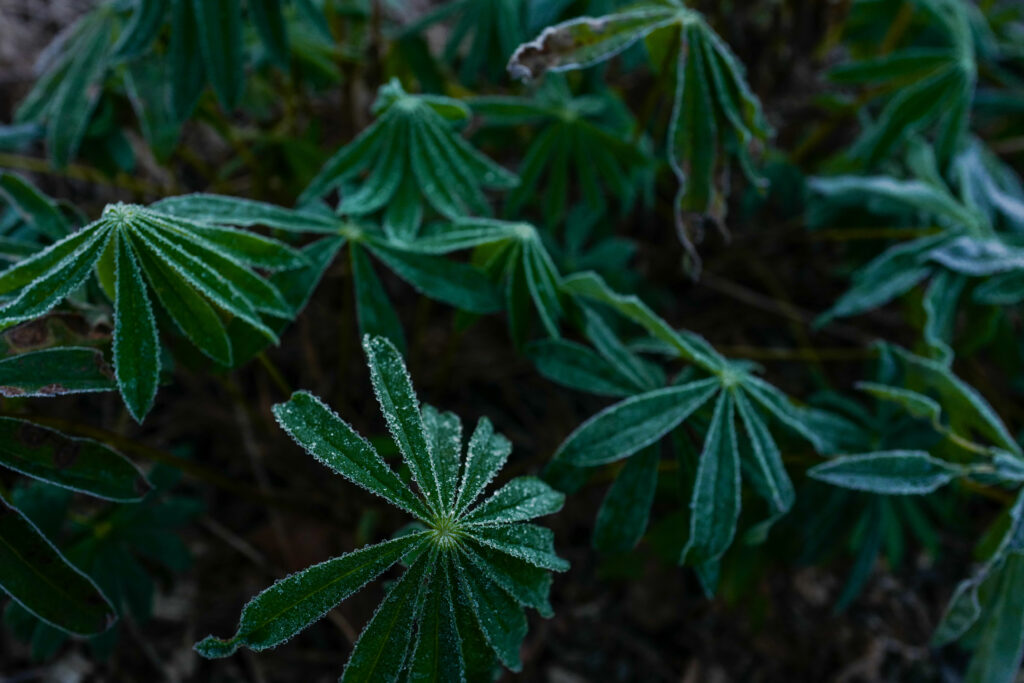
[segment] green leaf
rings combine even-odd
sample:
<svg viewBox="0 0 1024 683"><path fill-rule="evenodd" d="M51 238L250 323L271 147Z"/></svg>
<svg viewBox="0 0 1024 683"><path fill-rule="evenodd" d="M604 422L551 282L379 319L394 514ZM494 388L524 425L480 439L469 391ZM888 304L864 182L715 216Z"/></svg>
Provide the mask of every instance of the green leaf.
<svg viewBox="0 0 1024 683"><path fill-rule="evenodd" d="M1012 437L1004 424L992 408L978 392L958 378L946 367L940 363L914 355L898 347L888 346L904 363L906 368L906 385L936 394L954 432L969 439L976 433L983 436L1002 448L1018 455L1022 455L1021 447Z"/></svg>
<svg viewBox="0 0 1024 683"><path fill-rule="evenodd" d="M561 287L564 292L581 296L606 304L628 319L638 324L654 337L672 348L681 358L691 361L703 369L714 372L724 367L725 360L711 349L695 344L693 338L681 335L673 329L636 296L619 294L611 289L600 276L592 272L585 272L568 276L562 280Z"/></svg>
<svg viewBox="0 0 1024 683"><path fill-rule="evenodd" d="M104 231L105 225L93 224L66 237L44 249L22 260L0 273L0 296L8 296L45 276L58 268L71 257L88 247L100 232Z"/></svg>
<svg viewBox="0 0 1024 683"><path fill-rule="evenodd" d="M75 54L50 104L51 119L47 126L47 146L51 160L59 168L65 167L76 155L91 121L93 112L102 92L101 79L107 67L111 27L106 22L93 20L74 42Z"/></svg>
<svg viewBox="0 0 1024 683"><path fill-rule="evenodd" d="M942 410L941 406L931 398L918 392L902 388L870 382L861 382L856 385L857 389L861 390L878 399L895 403L901 407L914 417L926 419L938 423Z"/></svg>
<svg viewBox="0 0 1024 683"><path fill-rule="evenodd" d="M444 509L451 509L454 505L459 483L459 473L461 465L462 437L462 424L458 416L450 412L441 413L429 405L423 405L421 410L423 422L429 443L429 451L434 462L434 468L438 475L443 505Z"/></svg>
<svg viewBox="0 0 1024 683"><path fill-rule="evenodd" d="M0 396L15 397L37 397L114 390L116 386L111 369L98 349L75 347L59 347L21 354L0 360Z"/></svg>
<svg viewBox="0 0 1024 683"><path fill-rule="evenodd" d="M361 335L379 336L389 339L400 349L405 349L405 335L399 318L369 260L362 248L356 243L352 243L349 248L352 268L353 285L355 290L357 313Z"/></svg>
<svg viewBox="0 0 1024 683"><path fill-rule="evenodd" d="M152 407L158 387L160 370L160 347L157 326L138 262L130 247L125 236L119 234L116 238L116 274L115 320L113 340L113 360L118 388L129 412L137 422L141 422Z"/></svg>
<svg viewBox="0 0 1024 683"><path fill-rule="evenodd" d="M910 290L930 275L935 268L925 263L928 252L947 238L943 235L919 239L891 247L855 273L851 288L837 299L830 309L815 321L815 326L822 326L834 318L853 316L879 307Z"/></svg>
<svg viewBox="0 0 1024 683"><path fill-rule="evenodd" d="M198 349L215 361L226 366L232 365L232 351L224 324L215 310L199 292L189 283L178 269L167 262L165 254L143 239L135 237L131 239L132 248L151 288L164 308L181 331Z"/></svg>
<svg viewBox="0 0 1024 683"><path fill-rule="evenodd" d="M201 655L208 658L230 657L241 645L257 651L274 647L286 641L322 617L339 603L385 571L407 554L422 546L424 542L424 534L412 534L367 547L318 564L284 578L252 599L243 609L238 630L230 640L223 640L210 636L196 644L195 649Z"/></svg>
<svg viewBox="0 0 1024 683"><path fill-rule="evenodd" d="M131 462L118 453L95 441L70 437L54 430L25 421L7 417L0 417L0 465L20 473L51 484L107 500L126 502L141 500L149 489L148 481Z"/></svg>
<svg viewBox="0 0 1024 683"><path fill-rule="evenodd" d="M262 311L276 316L290 318L293 312L279 291L270 283L214 245L208 245L196 235L147 225L138 229L136 233L143 236L163 253L166 258L181 270L195 287L217 305L236 316L244 319L254 328L260 330L272 341L276 341L276 337L270 329L266 327L255 311Z"/></svg>
<svg viewBox="0 0 1024 683"><path fill-rule="evenodd" d="M528 520L541 516L552 514L560 510L566 497L540 479L526 476L514 479L497 491L467 514L463 519L466 523L483 524L506 524Z"/></svg>
<svg viewBox="0 0 1024 683"><path fill-rule="evenodd" d="M287 69L289 64L289 49L287 29L287 24L282 12L281 0L249 0L248 6L253 22L268 53L275 63L283 69Z"/></svg>
<svg viewBox="0 0 1024 683"><path fill-rule="evenodd" d="M555 457L577 466L594 466L609 463L627 457L660 439L708 401L720 389L718 378L709 378L684 385L664 388L633 396L598 413L579 426L560 446Z"/></svg>
<svg viewBox="0 0 1024 683"><path fill-rule="evenodd" d="M111 233L103 228L89 231L76 249L47 271L38 275L31 283L23 287L17 297L0 307L0 327L40 316L49 311L79 286L89 275L100 256ZM16 265L0 276L0 291L9 283L15 284L38 266L43 265L46 260L41 256L39 260L30 259L30 263ZM46 253L47 257L56 255L62 251L66 243L73 243L73 235L54 245Z"/></svg>
<svg viewBox="0 0 1024 683"><path fill-rule="evenodd" d="M985 607L987 615L982 624L978 643L964 679L966 683L1012 683L1018 675L1024 650L1024 590L1020 590L1024 582L1024 555L1011 552L1004 565L995 573L993 590Z"/></svg>
<svg viewBox="0 0 1024 683"><path fill-rule="evenodd" d="M249 290L254 283L258 286L259 278L249 273L240 265L213 252L198 252L205 259L195 256L195 245L183 248L174 243L173 236L170 240L160 231L140 224L134 228L133 239L136 244L142 244L165 263L192 288L205 299L223 311L246 322L250 326L264 335L273 343L277 343L277 336L260 318L255 306L241 290ZM270 294L270 300L264 300L263 304L271 307L279 313L284 305L279 296L273 302L273 291L257 290L257 295Z"/></svg>
<svg viewBox="0 0 1024 683"><path fill-rule="evenodd" d="M565 386L585 392L602 396L623 397L642 391L644 387L638 387L615 366L587 347L578 343L560 339L547 339L530 343L526 348L526 354L531 359L539 373L549 380Z"/></svg>
<svg viewBox="0 0 1024 683"><path fill-rule="evenodd" d="M716 213L708 210L713 202L715 192L713 175L716 157L718 134L707 75L704 67L701 31L697 26L689 26L683 32L683 40L689 53L686 58L677 65L678 79L674 106L668 134L671 145L669 152L671 164L679 179L681 186L679 200L682 209L702 213Z"/></svg>
<svg viewBox="0 0 1024 683"><path fill-rule="evenodd" d="M792 506L795 500L795 494L792 483L787 475L780 452L765 422L758 414L742 391L738 391L734 395L736 408L743 425L746 437L750 445L751 466L758 475L755 479L759 484L758 488L770 506L773 519L787 512Z"/></svg>
<svg viewBox="0 0 1024 683"><path fill-rule="evenodd" d="M511 77L519 79L537 79L547 70L559 71L579 69L607 60L658 29L679 21L687 10L651 7L632 10L597 18L583 17L546 28L535 40L518 47L510 60L508 68Z"/></svg>
<svg viewBox="0 0 1024 683"><path fill-rule="evenodd" d="M511 443L503 436L495 432L491 423L486 417L482 417L478 422L469 442L466 460L456 499L455 509L459 514L468 509L505 463L511 451Z"/></svg>
<svg viewBox="0 0 1024 683"><path fill-rule="evenodd" d="M424 590L429 581L435 553L422 553L388 594L358 639L339 683L369 681L395 681L403 668L409 647L414 619L424 598Z"/></svg>
<svg viewBox="0 0 1024 683"><path fill-rule="evenodd" d="M401 250L378 241L365 246L400 277L424 295L472 313L491 313L501 310L501 298L495 286L481 271L469 265Z"/></svg>
<svg viewBox="0 0 1024 683"><path fill-rule="evenodd" d="M339 232L340 224L336 218L306 211L287 209L268 203L243 198L209 194L196 193L163 199L150 206L152 210L181 218L208 223L248 227L253 226L263 226L293 232L305 232L333 234Z"/></svg>
<svg viewBox="0 0 1024 683"><path fill-rule="evenodd" d="M58 205L21 177L9 172L0 172L0 196L21 215L24 220L31 225L40 233L53 240L60 240L69 234L70 227Z"/></svg>
<svg viewBox="0 0 1024 683"><path fill-rule="evenodd" d="M116 613L106 597L91 579L69 562L32 522L6 500L0 496L0 586L13 600L47 624L72 634L93 635L105 631L116 618Z"/></svg>
<svg viewBox="0 0 1024 683"><path fill-rule="evenodd" d="M482 526L475 529L472 535L476 540L496 550L522 560L538 567L561 572L568 570L570 564L555 554L553 542L555 536L549 529L530 524L517 524L509 526Z"/></svg>
<svg viewBox="0 0 1024 683"><path fill-rule="evenodd" d="M517 601L521 605L536 608L545 619L554 615L548 599L552 578L550 572L522 560L477 543L468 543L459 547L463 553L476 568L497 584Z"/></svg>
<svg viewBox="0 0 1024 683"><path fill-rule="evenodd" d="M193 0L192 4L198 32L198 45L204 60L205 70L221 104L228 111L237 105L244 79L241 27L241 3L234 0Z"/></svg>
<svg viewBox="0 0 1024 683"><path fill-rule="evenodd" d="M461 589L465 594L473 607L480 627L492 649L501 661L513 671L519 671L522 666L519 650L528 628L527 620L519 604L494 582L478 573L459 566L458 576Z"/></svg>
<svg viewBox="0 0 1024 683"><path fill-rule="evenodd" d="M933 492L952 481L961 472L960 468L937 459L922 451L893 450L863 454L840 456L811 468L808 472L809 476L836 486L886 495L919 495Z"/></svg>
<svg viewBox="0 0 1024 683"><path fill-rule="evenodd" d="M690 507L690 535L681 557L690 564L697 565L716 561L724 554L733 540L740 511L740 467L734 420L734 403L731 392L723 391L718 398L698 466Z"/></svg>
<svg viewBox="0 0 1024 683"><path fill-rule="evenodd" d="M558 274L550 257L539 242L539 238L535 237L523 243L522 253L526 283L542 322L549 335L554 338L559 338L558 321L562 314L562 310L558 295Z"/></svg>
<svg viewBox="0 0 1024 683"><path fill-rule="evenodd" d="M112 50L114 56L119 59L130 59L140 55L153 43L164 23L168 8L168 0L140 0L136 5L129 23L122 32Z"/></svg>
<svg viewBox="0 0 1024 683"><path fill-rule="evenodd" d="M1010 246L997 239L979 239L969 236L961 236L946 243L930 252L928 258L955 272L970 276L982 277L1013 270L1024 270L1024 248Z"/></svg>
<svg viewBox="0 0 1024 683"><path fill-rule="evenodd" d="M392 343L384 337L371 337L367 335L363 339L363 348L367 357L373 389L390 432L414 478L431 508L439 514L442 508L440 483L429 448L417 398L407 369L401 355Z"/></svg>
<svg viewBox="0 0 1024 683"><path fill-rule="evenodd" d="M460 649L460 635L457 630L454 607L451 597L452 582L447 561L443 561L435 568L424 591L423 602L420 614L415 643L408 668L408 681L439 682L466 680Z"/></svg>
<svg viewBox="0 0 1024 683"><path fill-rule="evenodd" d="M616 367L619 373L626 377L641 391L659 388L665 383L665 376L651 365L646 363L625 345L597 312L584 305L583 310L585 319L584 333L601 355Z"/></svg>
<svg viewBox="0 0 1024 683"><path fill-rule="evenodd" d="M630 550L638 544L646 530L655 492L658 477L659 453L657 445L647 447L628 459L612 484L600 507L594 527L593 544L596 549L608 552L621 552Z"/></svg>
<svg viewBox="0 0 1024 683"><path fill-rule="evenodd" d="M834 197L853 204L862 204L867 198L881 198L892 204L923 212L942 220L953 220L955 225L971 227L979 225L979 216L959 202L945 189L920 180L901 180L886 176L837 176L825 178L821 177L809 179L808 184L811 189L828 197Z"/></svg>
<svg viewBox="0 0 1024 683"><path fill-rule="evenodd" d="M171 93L172 107L177 117L183 121L187 119L196 105L205 85L205 64L200 43L201 37L194 6L193 0L171 0L171 29L169 50L171 65Z"/></svg>
<svg viewBox="0 0 1024 683"><path fill-rule="evenodd" d="M273 412L280 426L301 446L318 460L353 483L379 496L415 516L424 519L428 515L422 504L388 466L370 444L317 398L307 392L295 392L287 403L274 405Z"/></svg>
<svg viewBox="0 0 1024 683"><path fill-rule="evenodd" d="M829 79L838 84L867 84L884 82L895 78L918 77L924 74L928 74L948 64L950 59L950 50L942 48L908 48L877 57L842 63L829 70Z"/></svg>

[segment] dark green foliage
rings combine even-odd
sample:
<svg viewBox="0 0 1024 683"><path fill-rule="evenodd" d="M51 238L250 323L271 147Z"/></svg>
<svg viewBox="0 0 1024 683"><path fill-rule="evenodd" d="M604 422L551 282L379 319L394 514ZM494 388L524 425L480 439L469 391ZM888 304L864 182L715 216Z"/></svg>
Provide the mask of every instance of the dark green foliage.
<svg viewBox="0 0 1024 683"><path fill-rule="evenodd" d="M342 681L488 680L522 670L526 679L555 672L582 619L683 666L665 644L694 634L621 617L647 610L645 590L621 610L597 594L597 615L572 602L605 580L648 581L655 560L691 568L707 597L745 610L708 610L707 629L737 617L756 635L777 625L793 561L826 565L846 579L836 591L825 590L839 629L880 570L908 587L964 574L935 632L935 647L954 643L972 655L889 652L877 675L1011 683L1024 653L1024 450L1016 402L1024 384L1024 9L1007 0L685 3L683 0L104 0L74 22L44 52L12 123L0 125L0 590L10 631L28 644L34 660L54 659L71 636L87 636L96 676L139 676L130 657L160 661L146 628L158 588L176 588L190 548L178 534L200 513L195 500L169 495L180 473L210 505L209 517L183 537L206 555L190 616L224 625L207 591L285 576L243 606L237 629L228 639L208 636L194 648L207 660L276 648L383 578L377 606L348 653L305 636L300 648L244 663L242 677L310 679L316 662L347 655ZM392 441L363 437L302 384L364 421L367 389L350 366L354 340L362 338L371 384ZM422 387L467 411L494 415L524 447L486 497L512 446L485 417L465 433L460 418L419 402L402 356L422 368ZM272 439L278 425L313 458L373 496L323 490ZM528 607L553 617L552 574L569 564L556 554L597 552L557 597L563 621L529 641ZM659 678L663 667L620 654L578 658L581 676ZM342 523L353 550L289 575L294 559L327 556L318 526ZM234 677L234 662L193 661L197 676ZM698 596L687 587L680 603L657 607L687 621ZM779 676L785 653L755 664L761 677ZM719 664L733 677L751 677L747 656ZM220 545L239 563L205 571ZM567 493L570 507L550 530L530 520L561 511ZM119 623L131 631L133 646L116 651ZM281 553L265 549L264 517ZM695 246L716 225L724 238Z"/></svg>
<svg viewBox="0 0 1024 683"><path fill-rule="evenodd" d="M463 457L458 417L419 405L400 352L384 337L366 337L363 343L377 400L405 465L410 469L417 493L405 484L369 443L314 396L301 391L273 409L280 424L296 442L331 469L417 518L420 529L327 561L282 579L252 600L243 610L237 634L227 641L208 636L195 647L205 657L226 657L242 646L258 651L283 643L400 560L409 567L388 594L359 637L341 680L364 681L395 681L400 677L461 679L484 658L493 670L495 657L512 670L520 669L519 648L527 630L523 607L532 607L550 617L547 595L551 580L548 570L565 571L569 565L554 554L552 535L546 529L521 522L559 511L564 497L536 478L515 478L477 505L478 498L507 460L512 445L483 417L476 426ZM481 631L492 653L478 651Z"/></svg>
<svg viewBox="0 0 1024 683"><path fill-rule="evenodd" d="M0 326L10 326L47 313L95 273L104 292L114 305L113 364L118 387L131 414L140 422L148 412L156 395L160 370L158 329L152 306L159 303L182 334L214 361L228 367L234 362L225 320L236 319L271 342L277 342L277 333L267 325L263 316L290 317L295 312L276 287L251 269L291 269L309 263L303 254L282 243L228 225L251 225L264 220L278 228L304 230L324 225L309 217L268 207L266 216L258 214L259 204L198 196L161 202L149 209L121 204L110 205L99 220L0 273ZM214 210L226 201L229 206L253 208L252 213L234 218L215 215ZM181 218L181 214L200 216L200 221Z"/></svg>

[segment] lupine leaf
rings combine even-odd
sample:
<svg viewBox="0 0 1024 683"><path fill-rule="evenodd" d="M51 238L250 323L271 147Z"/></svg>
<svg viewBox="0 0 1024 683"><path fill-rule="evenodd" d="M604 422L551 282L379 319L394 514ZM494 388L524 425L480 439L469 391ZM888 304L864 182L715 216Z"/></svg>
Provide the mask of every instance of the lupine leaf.
<svg viewBox="0 0 1024 683"><path fill-rule="evenodd" d="M70 228L58 205L21 177L9 172L0 172L0 196L8 202L23 218L42 234L53 240L60 240L68 234Z"/></svg>
<svg viewBox="0 0 1024 683"><path fill-rule="evenodd" d="M568 21L545 29L535 41L520 46L511 57L508 69L513 78L528 79L537 78L548 70L558 71L583 68L603 61L621 52L650 33L679 20L680 11L667 8L644 8L619 13L599 18L584 17Z"/></svg>
<svg viewBox="0 0 1024 683"><path fill-rule="evenodd" d="M231 0L193 0L194 14L198 30L198 43L205 65L205 70L221 104L228 110L233 109L238 102L244 78L241 31L241 3Z"/></svg>
<svg viewBox="0 0 1024 683"><path fill-rule="evenodd" d="M579 426L559 447L556 457L578 466L592 466L609 463L627 457L660 439L708 401L719 390L719 382L715 377L684 385L660 389L633 396L598 413Z"/></svg>
<svg viewBox="0 0 1024 683"><path fill-rule="evenodd" d="M369 260L360 246L354 243L349 246L359 326L361 334L386 337L400 349L405 348L405 335L399 318Z"/></svg>
<svg viewBox="0 0 1024 683"><path fill-rule="evenodd" d="M518 671L522 668L519 649L528 627L526 619L520 606L494 582L476 572L461 570L458 575L460 588L467 594L474 607L479 624L490 645L501 661L511 670Z"/></svg>
<svg viewBox="0 0 1024 683"><path fill-rule="evenodd" d="M113 342L113 359L117 384L126 406L136 421L141 422L152 406L158 388L160 368L160 347L156 322L137 259L128 244L126 236L120 235L115 239L117 243L115 301L116 313Z"/></svg>
<svg viewBox="0 0 1024 683"><path fill-rule="evenodd" d="M115 610L93 581L68 562L65 558L28 518L0 496L0 587L19 604L41 620L68 633L83 635L94 635L107 629L116 618Z"/></svg>
<svg viewBox="0 0 1024 683"><path fill-rule="evenodd" d="M75 347L59 347L21 354L0 360L0 396L48 396L112 390L116 389L112 370L98 349Z"/></svg>
<svg viewBox="0 0 1024 683"><path fill-rule="evenodd" d="M310 624L318 620L331 609L400 560L403 556L422 545L424 541L422 533L405 536L364 548L318 564L284 578L255 597L243 609L237 633L228 641L209 636L196 645L197 651L205 657L230 657L241 645L257 651L274 647L288 640Z"/></svg>
<svg viewBox="0 0 1024 683"><path fill-rule="evenodd" d="M505 524L528 520L541 516L552 514L561 509L565 498L563 494L556 491L543 481L534 477L519 477L511 481L469 512L464 519L468 523L491 524Z"/></svg>
<svg viewBox="0 0 1024 683"><path fill-rule="evenodd" d="M470 440L465 464L456 500L455 509L461 512L469 508L494 477L495 473L503 466L511 451L511 443L503 436L494 432L493 426L487 418L480 418Z"/></svg>
<svg viewBox="0 0 1024 683"><path fill-rule="evenodd" d="M424 597L425 584L429 581L433 558L431 553L423 553L412 565L388 594L358 639L340 681L389 681L396 680L403 667L408 652L414 620Z"/></svg>
<svg viewBox="0 0 1024 683"><path fill-rule="evenodd" d="M736 392L734 396L736 409L744 427L745 434L750 444L750 453L753 457L754 462L752 466L759 475L756 480L762 483L762 493L771 507L773 517L783 514L791 508L796 498L792 483L787 474L782 460L782 456L765 422L757 413L743 392Z"/></svg>
<svg viewBox="0 0 1024 683"><path fill-rule="evenodd" d="M680 335L636 296L619 294L611 289L600 276L592 272L585 272L562 278L561 289L567 293L580 295L609 305L625 317L640 325L658 340L666 344L682 357L707 370L717 370L723 368L724 360L717 353L711 354L692 343L692 339Z"/></svg>
<svg viewBox="0 0 1024 683"><path fill-rule="evenodd" d="M1024 554L1011 553L1003 566L998 569L993 580L995 584L985 608L988 613L982 625L979 640L964 679L967 683L1011 683L1018 674L1024 649L1024 591L1019 589L1024 578Z"/></svg>
<svg viewBox="0 0 1024 683"><path fill-rule="evenodd" d="M724 390L718 397L708 434L700 459L690 506L691 512L690 536L682 557L691 564L702 564L718 560L729 546L735 534L740 508L740 469L734 421L734 401L730 392Z"/></svg>
<svg viewBox="0 0 1024 683"><path fill-rule="evenodd" d="M840 456L812 468L807 472L812 477L840 487L888 495L918 495L932 492L952 481L960 472L958 468L935 458L922 451L887 451L872 453Z"/></svg>
<svg viewBox="0 0 1024 683"><path fill-rule="evenodd" d="M403 457L430 506L436 511L442 510L440 483L429 448L417 398L401 355L391 342L382 337L372 337L368 335L363 337L363 347L368 360L373 388L389 430Z"/></svg>
<svg viewBox="0 0 1024 683"><path fill-rule="evenodd" d="M593 536L594 547L602 551L617 552L630 550L638 544L646 529L654 498L658 475L659 453L656 445L647 447L627 460L607 493L596 518Z"/></svg>
<svg viewBox="0 0 1024 683"><path fill-rule="evenodd" d="M605 396L620 397L629 396L637 392L638 388L613 365L586 346L563 339L545 339L530 343L525 350L539 373L553 382L588 393Z"/></svg>
<svg viewBox="0 0 1024 683"><path fill-rule="evenodd" d="M51 119L47 126L47 149L55 166L62 169L75 157L85 135L102 90L99 82L107 66L107 54L110 38L110 26L105 22L86 17L89 25L75 41L76 52L50 104Z"/></svg>
<svg viewBox="0 0 1024 683"><path fill-rule="evenodd" d="M550 570L565 571L569 564L555 554L552 531L520 521L557 511L565 498L537 478L516 478L473 510L473 503L508 457L510 445L482 418L471 440L457 493L461 446L461 423L454 415L418 404L403 360L387 339L366 338L364 345L378 401L408 465L427 486L420 486L419 497L409 490L366 441L310 394L299 392L288 402L274 407L275 415L284 429L312 455L353 481L420 518L392 541L360 550L292 575L256 597L243 611L238 632L230 641L209 637L195 646L203 657L229 657L240 645L259 650L279 644L324 615L333 606L400 559L410 567L391 590L359 638L341 680L438 680L465 675L473 680L493 674L495 651L508 666L519 667L518 649L528 628L523 608L530 605L549 617ZM427 473L438 473L433 494Z"/></svg>
<svg viewBox="0 0 1024 683"><path fill-rule="evenodd" d="M0 306L0 326L29 319L40 316L49 311L86 279L100 256L110 236L108 230L88 231L87 236L80 246L51 269L24 287L16 298ZM24 275L28 269L13 272L16 266L7 275ZM55 248L62 244L58 243Z"/></svg>
<svg viewBox="0 0 1024 683"><path fill-rule="evenodd" d="M167 0L140 0L136 5L129 23L122 32L112 50L115 57L120 58L130 58L138 56L146 50L155 39L164 22L169 4Z"/></svg>
<svg viewBox="0 0 1024 683"><path fill-rule="evenodd" d="M548 600L552 578L550 572L545 569L537 567L525 561L480 544L465 544L462 550L479 571L483 572L522 605L536 608L541 615L547 618L554 614Z"/></svg>
<svg viewBox="0 0 1024 683"><path fill-rule="evenodd" d="M321 462L359 486L384 498L401 509L419 517L425 514L423 507L393 471L384 462L370 444L317 398L306 392L295 392L287 403L274 406L274 415L280 425L300 445Z"/></svg>
<svg viewBox="0 0 1024 683"><path fill-rule="evenodd" d="M391 247L379 242L366 247L400 277L426 296L449 304L460 309L475 313L493 313L501 309L501 300L494 285L478 270L467 264L433 258Z"/></svg>
<svg viewBox="0 0 1024 683"><path fill-rule="evenodd" d="M462 439L462 424L458 416L450 412L441 413L429 405L424 405L421 410L424 426L430 446L429 448L439 480L442 500L446 509L454 506L459 483L459 475L461 463Z"/></svg>
<svg viewBox="0 0 1024 683"><path fill-rule="evenodd" d="M569 564L556 555L553 548L553 533L548 529L530 524L518 524L511 526L480 526L474 533L475 539L486 545L536 566L554 571L567 571Z"/></svg>
<svg viewBox="0 0 1024 683"><path fill-rule="evenodd" d="M194 289L177 268L167 263L160 251L143 240L134 237L130 242L148 283L163 307L184 335L201 351L215 361L226 366L232 365L232 351L224 324L214 308Z"/></svg>
<svg viewBox="0 0 1024 683"><path fill-rule="evenodd" d="M243 198L197 193L164 199L152 205L153 210L174 216L202 222L240 226L263 226L293 232L338 233L339 224L336 218L306 211L286 209L275 205Z"/></svg>
<svg viewBox="0 0 1024 683"><path fill-rule="evenodd" d="M460 635L457 630L454 609L451 599L451 580L448 563L441 563L432 573L429 584L424 590L422 609L408 671L408 680L441 683L447 681L466 680L460 649Z"/></svg>
<svg viewBox="0 0 1024 683"><path fill-rule="evenodd" d="M103 499L124 502L141 500L150 487L147 480L132 463L116 452L97 442L67 436L57 431L15 418L0 417L0 465L7 468L48 483Z"/></svg>

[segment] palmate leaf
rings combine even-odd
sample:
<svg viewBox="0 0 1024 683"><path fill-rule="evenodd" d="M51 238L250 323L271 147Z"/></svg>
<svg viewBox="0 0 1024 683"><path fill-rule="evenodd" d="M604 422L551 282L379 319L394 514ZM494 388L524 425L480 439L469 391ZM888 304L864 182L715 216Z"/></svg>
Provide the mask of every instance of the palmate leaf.
<svg viewBox="0 0 1024 683"><path fill-rule="evenodd" d="M300 206L341 188L337 212L342 215L364 216L385 210L383 225L389 237L397 241L411 240L419 231L426 203L444 217L454 218L474 212L485 214L490 211L483 188L506 189L518 183L516 177L477 151L451 128L453 124L464 121L469 115L468 109L457 100L440 96L407 94L396 79L380 88L373 110L380 117L348 145L339 150L324 166L300 197ZM354 184L358 189L349 191Z"/></svg>
<svg viewBox="0 0 1024 683"><path fill-rule="evenodd" d="M178 140L180 125L192 112L208 84L222 105L229 110L237 105L246 84L246 61L255 61L251 41L244 40L244 23L251 22L271 62L287 70L290 57L303 58L291 48L289 32L323 22L323 15L306 0L293 12L287 12L288 0L106 0L84 16L71 30L61 33L48 48L44 71L17 111L17 121L42 125L53 163L63 167L77 154L103 97L113 94L125 94L132 101L146 137L161 159L168 155ZM157 45L166 26L170 35L166 51ZM144 75L158 81L155 85L146 82Z"/></svg>
<svg viewBox="0 0 1024 683"><path fill-rule="evenodd" d="M563 81L549 78L532 99L495 96L476 97L467 102L487 127L512 126L528 123L538 128L529 147L525 150L520 171L521 183L509 193L505 208L508 214L517 215L530 200L538 196L546 225L553 226L562 224L570 204L570 179L576 179L584 203L596 212L607 209L607 194L615 196L625 210L632 204L637 194L636 172L652 162L640 149L625 138L635 124L610 95L573 97Z"/></svg>
<svg viewBox="0 0 1024 683"><path fill-rule="evenodd" d="M416 489L409 488L366 441L317 399L302 391L273 409L280 424L301 445L332 470L412 514L425 528L326 561L283 579L255 597L243 610L237 634L225 640L209 636L195 646L203 657L227 657L243 646L255 650L270 648L290 639L360 588L403 559L410 565L387 595L357 641L341 679L347 681L393 681L403 679L461 680L492 674L496 659L515 671L520 665L518 651L527 629L523 607L533 607L549 617L550 571L565 571L569 565L555 554L549 530L522 522L559 511L564 497L536 478L514 479L478 505L476 501L506 460L512 447L485 419L480 419L463 458L459 418L419 404L399 351L387 339L366 337L363 342L377 399Z"/></svg>
<svg viewBox="0 0 1024 683"><path fill-rule="evenodd" d="M410 254L436 255L474 248L487 271L504 280L505 296L511 335L521 344L528 334L528 324L523 310L531 303L544 330L553 338L559 338L559 323L564 313L561 288L561 278L536 229L529 224L478 218L462 218L454 221L437 232L394 247Z"/></svg>
<svg viewBox="0 0 1024 683"><path fill-rule="evenodd" d="M964 141L977 79L977 58L969 8L961 3L938 0L921 0L915 4L924 9L929 25L945 37L946 46L910 46L879 57L870 57L838 66L831 73L833 81L842 84L871 86L884 97L895 91L884 103L876 118L866 129L849 153L867 166L874 166L913 135L928 133L933 135L939 158L944 164L949 162ZM876 94L871 100L881 99Z"/></svg>
<svg viewBox="0 0 1024 683"><path fill-rule="evenodd" d="M597 350L587 357L598 360L604 376L615 377L620 386L629 388L628 397L589 418L572 432L559 447L548 470L549 477L568 487L576 485L582 468L591 468L624 461L599 513L594 536L595 548L618 551L627 550L640 541L648 522L660 463L660 440L671 435L681 466L692 473L683 485L690 489L689 532L676 547L681 550L680 561L695 566L708 593L714 591L719 561L734 540L740 511L741 473L768 505L769 517L751 530L751 538L762 538L773 523L792 508L796 497L769 424L779 422L823 452L836 440L826 432L833 428L824 412L795 407L778 389L751 374L751 364L726 359L696 335L677 332L635 297L623 296L610 289L597 275L587 273L563 280L563 288L577 295L576 306L583 306L583 332ZM692 363L697 371L665 386L665 376L620 341L593 306L607 307L654 335L659 351ZM532 346L533 357L551 379L586 391L592 385L607 395L603 383L591 380L563 360L561 343ZM703 448L692 449L690 433L703 434ZM554 358L545 359L544 353L554 351Z"/></svg>
<svg viewBox="0 0 1024 683"><path fill-rule="evenodd" d="M113 365L117 385L131 414L140 422L151 407L158 386L160 345L153 305L159 303L182 334L218 364L232 365L233 351L227 332L228 321L237 320L252 334L276 342L276 334L263 317L290 318L295 312L273 284L252 270L296 268L309 262L304 254L280 242L231 226L255 224L263 220L278 227L306 230L310 225L324 226L309 217L257 203L199 195L163 202L171 212L121 204L108 206L101 218L45 249L16 263L0 274L0 325L8 326L45 314L84 282L94 270L114 305ZM227 215L231 206L243 209L237 222ZM201 216L199 220L182 216L190 211Z"/></svg>
<svg viewBox="0 0 1024 683"><path fill-rule="evenodd" d="M588 67L611 58L641 40L672 34L673 48L678 52L670 63L675 76L674 102L668 133L667 159L680 185L675 204L677 232L692 256L694 269L700 264L693 246L695 215L707 216L720 223L725 218L725 197L718 178L728 156L737 158L741 168L756 185L762 182L754 173L749 151L770 134L758 100L746 83L743 67L724 41L714 33L697 11L685 7L679 0L662 0L597 18L581 17L546 28L534 41L521 45L512 56L508 67L512 76L525 79L539 78L545 71L565 71Z"/></svg>
<svg viewBox="0 0 1024 683"><path fill-rule="evenodd" d="M952 360L956 317L970 279L985 278L973 295L975 302L1002 306L1016 302L1013 283L1024 270L1024 253L1012 232L996 231L1001 222L1011 225L1014 210L1001 200L992 201L993 197L1011 197L996 185L975 144L956 157L954 165L960 169L958 197L939 176L934 156L929 148L917 143L913 148L911 160L921 178L905 180L886 176L842 176L812 179L810 187L822 196L822 207L835 210L858 205L911 222L925 221L938 226L937 233L897 243L854 272L851 287L816 321L820 326L835 318L861 314L879 307L927 282L922 305L925 319L923 335L932 355L948 365Z"/></svg>

